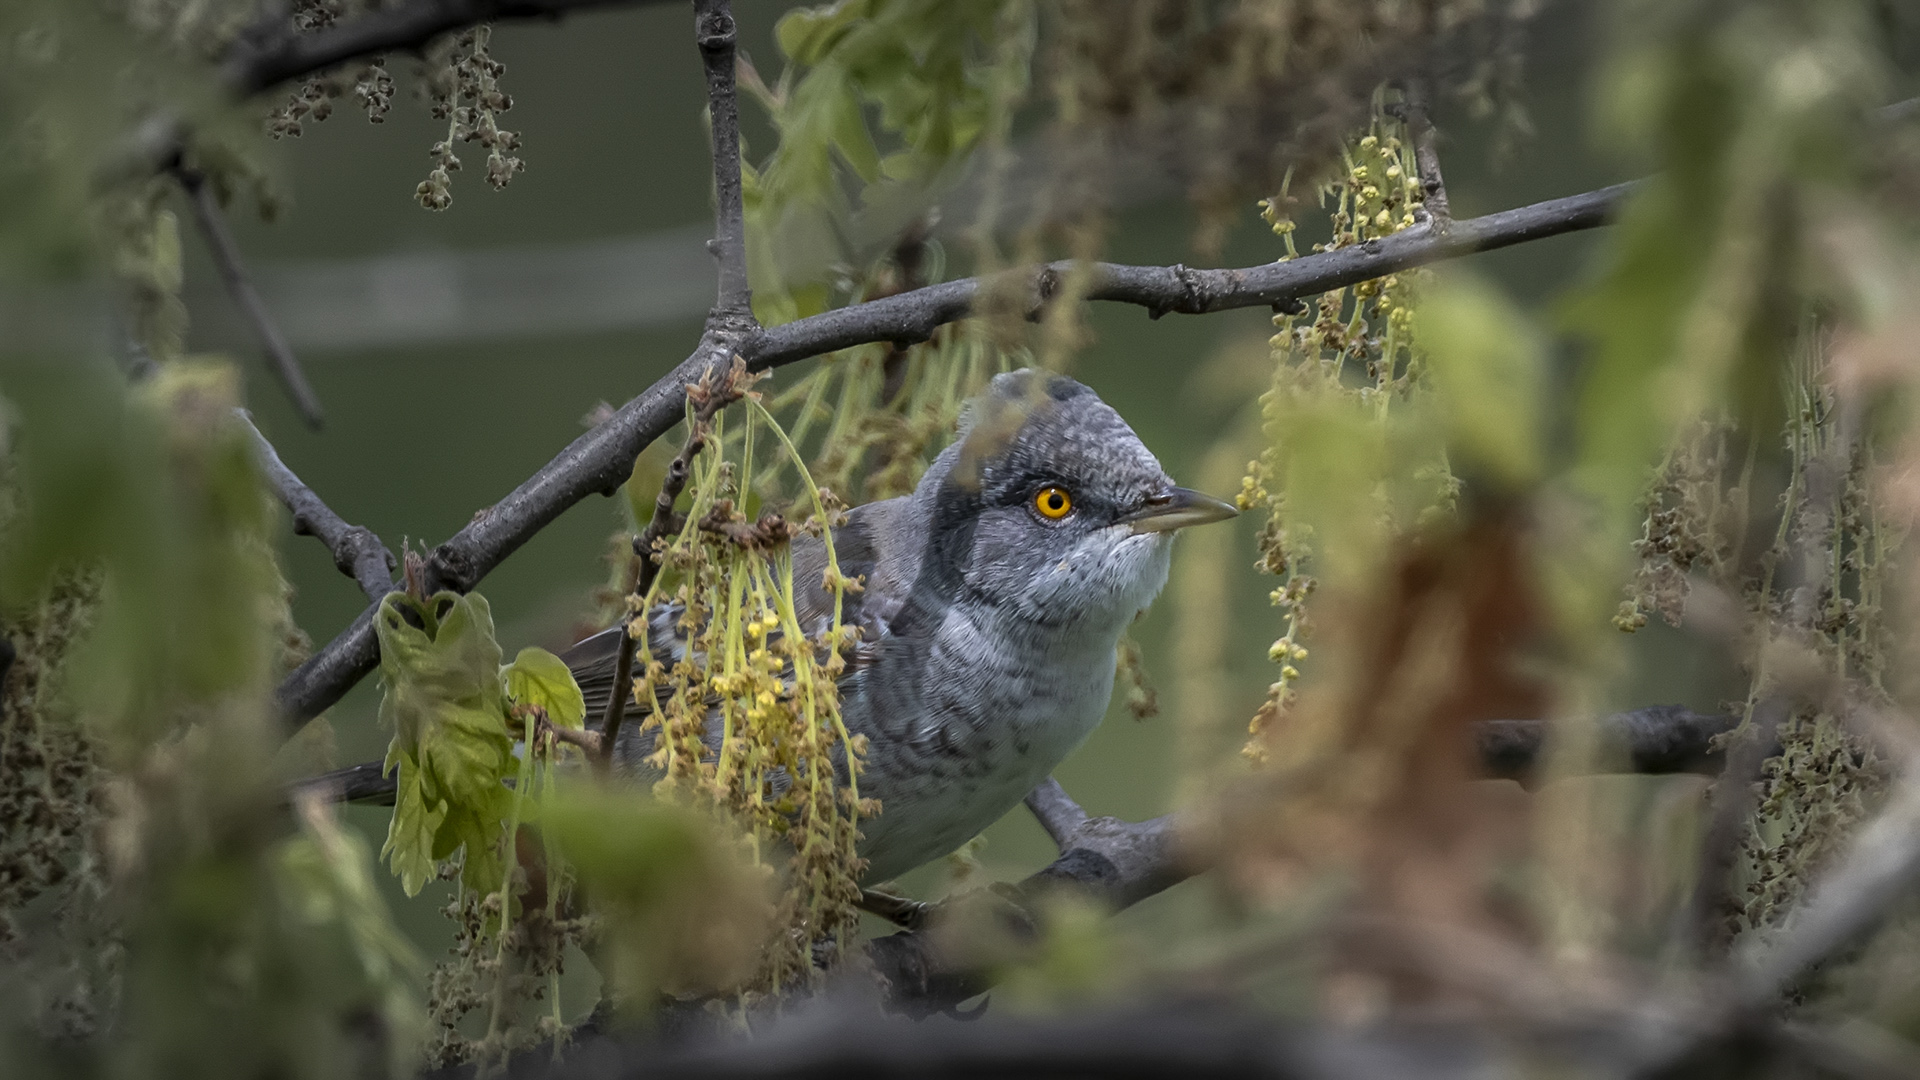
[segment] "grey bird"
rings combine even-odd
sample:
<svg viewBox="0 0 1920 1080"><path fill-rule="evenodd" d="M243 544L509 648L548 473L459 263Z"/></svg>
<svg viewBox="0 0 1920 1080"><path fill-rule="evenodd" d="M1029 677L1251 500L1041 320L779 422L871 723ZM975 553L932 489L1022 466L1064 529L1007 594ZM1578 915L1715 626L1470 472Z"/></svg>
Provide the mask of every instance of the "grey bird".
<svg viewBox="0 0 1920 1080"><path fill-rule="evenodd" d="M846 726L870 741L860 791L881 801L881 813L860 823L866 882L882 882L953 851L1012 809L1091 733L1108 708L1120 634L1166 585L1174 530L1233 517L1232 504L1176 485L1126 422L1087 387L1069 378L1024 370L1000 375L964 411L957 440L935 459L912 494L856 507L833 535L842 573L864 577L864 591L848 595L845 615L863 634L840 685ZM621 628L588 637L565 654L594 716L608 701ZM811 632L831 616L831 599L819 583L826 563L823 543L801 536L792 549L802 625ZM669 664L685 649L674 608L649 613L656 655ZM615 761L631 768L653 748L654 731L630 722L616 747ZM708 742L719 741L717 715Z"/></svg>

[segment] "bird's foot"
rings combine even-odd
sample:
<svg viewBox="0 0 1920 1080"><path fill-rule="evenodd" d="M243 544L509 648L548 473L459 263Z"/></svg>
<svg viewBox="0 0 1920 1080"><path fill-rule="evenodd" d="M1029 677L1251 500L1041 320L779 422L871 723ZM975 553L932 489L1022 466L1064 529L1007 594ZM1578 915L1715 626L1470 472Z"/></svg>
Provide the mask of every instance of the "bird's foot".
<svg viewBox="0 0 1920 1080"><path fill-rule="evenodd" d="M860 899L856 906L862 910L887 920L905 929L912 930L922 929L937 905L888 892L862 888Z"/></svg>
<svg viewBox="0 0 1920 1080"><path fill-rule="evenodd" d="M916 900L883 890L863 889L857 907L887 920L909 931L922 931L935 922L964 910L969 917L984 914L1004 929L1026 937L1037 932L1034 917L1026 906L1027 899L1012 884L995 883L981 888L967 889L934 902Z"/></svg>

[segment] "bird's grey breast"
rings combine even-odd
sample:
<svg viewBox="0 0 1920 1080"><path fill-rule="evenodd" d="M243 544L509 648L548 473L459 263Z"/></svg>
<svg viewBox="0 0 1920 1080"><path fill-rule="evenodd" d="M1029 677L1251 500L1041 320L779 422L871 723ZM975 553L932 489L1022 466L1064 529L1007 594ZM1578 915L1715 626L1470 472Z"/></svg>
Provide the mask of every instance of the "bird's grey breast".
<svg viewBox="0 0 1920 1080"><path fill-rule="evenodd" d="M877 661L855 675L844 703L847 723L870 740L861 793L881 800L882 813L862 825L870 879L883 880L952 851L1002 816L1082 742L1098 723L1110 698L1114 668L1112 642L1063 642L1057 634L1039 633L963 603L949 604L931 636L895 637L881 642Z"/></svg>

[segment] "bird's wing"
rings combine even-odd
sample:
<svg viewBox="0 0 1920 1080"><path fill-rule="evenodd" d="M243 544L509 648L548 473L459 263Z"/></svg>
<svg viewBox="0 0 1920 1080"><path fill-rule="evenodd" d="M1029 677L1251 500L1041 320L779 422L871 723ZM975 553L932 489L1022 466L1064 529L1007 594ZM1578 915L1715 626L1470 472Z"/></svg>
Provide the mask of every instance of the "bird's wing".
<svg viewBox="0 0 1920 1080"><path fill-rule="evenodd" d="M561 659L567 664L582 692L589 726L597 726L599 718L604 716L612 692L623 633L622 627L614 626L581 640L561 654ZM657 660L670 666L685 653L685 636L678 624L682 609L678 604L656 606L650 614L649 641Z"/></svg>
<svg viewBox="0 0 1920 1080"><path fill-rule="evenodd" d="M894 615L900 610L913 577L909 568L917 565L919 535L901 527L910 519L908 496L861 505L849 512L846 522L834 532L835 555L841 575L860 582L860 591L846 593L840 610L843 624L860 627L861 637L847 658L849 672L871 663ZM827 566L825 545L809 536L798 539L793 549L796 613L802 626L816 636L831 625L835 599L823 580Z"/></svg>

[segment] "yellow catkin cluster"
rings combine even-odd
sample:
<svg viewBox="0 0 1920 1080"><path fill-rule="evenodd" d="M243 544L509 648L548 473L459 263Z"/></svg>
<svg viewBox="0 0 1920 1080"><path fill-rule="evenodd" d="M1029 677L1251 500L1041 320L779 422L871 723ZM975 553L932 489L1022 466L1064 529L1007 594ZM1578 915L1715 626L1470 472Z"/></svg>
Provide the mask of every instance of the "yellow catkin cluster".
<svg viewBox="0 0 1920 1080"><path fill-rule="evenodd" d="M1257 763L1266 760L1265 733L1286 714L1293 701L1311 625L1306 606L1317 582L1308 571L1312 555L1310 530L1288 519L1276 430L1286 398L1304 389L1335 389L1369 405L1378 421L1385 422L1392 401L1407 394L1421 379L1423 361L1414 341L1412 303L1419 273L1408 271L1323 293L1312 303L1276 310L1269 345L1274 367L1272 384L1262 399L1269 449L1261 459L1250 462L1236 501L1242 510L1265 508L1268 516L1260 532L1258 569L1284 579L1269 598L1286 616L1286 630L1269 648L1269 659L1280 666L1279 675L1252 721L1243 754ZM1311 246L1317 252L1363 244L1416 225L1422 197L1412 147L1403 124L1377 107L1367 132L1343 150L1339 174L1317 188L1319 206L1330 209L1331 238ZM1287 259L1297 256L1289 176L1278 195L1259 201L1260 214L1285 245ZM1455 484L1450 476L1435 476L1437 511L1449 507Z"/></svg>
<svg viewBox="0 0 1920 1080"><path fill-rule="evenodd" d="M727 452L709 455L697 468L686 526L662 546L667 572L637 607L646 611L669 599L680 606L675 632L688 646L672 665L657 659L648 636L656 630L636 615L629 627L638 639L635 691L640 701L665 701L642 722L659 733L650 765L660 776L656 790L666 797L709 802L734 816L745 828L755 861L782 876L781 912L786 928L749 991L772 992L816 976L815 946L844 950L858 929L858 819L879 812L877 803L859 797L858 780L866 745L846 730L836 685L859 631L841 621L841 602L861 584L839 574L829 530L845 509L831 493L814 485L792 443L756 399L750 397L739 437L716 430L713 441ZM754 496L755 429L770 431L804 484L810 519L801 527L770 511L749 519L744 509L765 509ZM823 626L802 626L789 539L797 531L812 532L827 544L828 560L822 587L833 600L833 612ZM709 720L717 710L721 722L717 748L708 742Z"/></svg>

